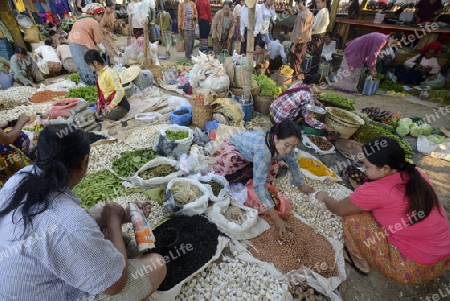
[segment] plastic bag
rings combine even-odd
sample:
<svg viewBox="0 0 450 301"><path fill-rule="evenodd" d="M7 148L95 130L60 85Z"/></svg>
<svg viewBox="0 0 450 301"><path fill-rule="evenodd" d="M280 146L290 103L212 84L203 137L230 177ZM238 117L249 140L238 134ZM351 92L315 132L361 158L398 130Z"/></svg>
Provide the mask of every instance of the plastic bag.
<svg viewBox="0 0 450 301"><path fill-rule="evenodd" d="M214 140L211 140L205 145L204 150L205 154L209 156L214 156L220 149L220 143Z"/></svg>
<svg viewBox="0 0 450 301"><path fill-rule="evenodd" d="M212 188L210 184L204 184L207 188L209 192L209 199L214 202L217 202L222 201L225 199L229 186L229 184L225 177L222 176L214 173L209 173L205 175L202 175L198 173L190 176L188 177L199 181L203 183L206 182L211 183L209 182L214 181L222 185L223 187L220 191L217 196L213 193Z"/></svg>
<svg viewBox="0 0 450 301"><path fill-rule="evenodd" d="M187 106L191 106L191 105L188 99L186 98L174 96L170 96L167 100L168 106L171 107Z"/></svg>
<svg viewBox="0 0 450 301"><path fill-rule="evenodd" d="M52 104L50 111L49 117L50 119L54 119L58 117L70 117L72 116L70 110L78 105L81 101L81 99L77 98L64 98L59 100L58 100Z"/></svg>
<svg viewBox="0 0 450 301"><path fill-rule="evenodd" d="M214 204L207 214L210 220L216 224L219 230L220 230L232 238L238 240L251 239L261 234L271 227L266 223L261 223L259 227L255 227L258 223L258 214L257 210L241 205L233 201L228 197ZM246 213L242 216L240 224L228 220L225 216L226 211L232 206L240 208Z"/></svg>
<svg viewBox="0 0 450 301"><path fill-rule="evenodd" d="M165 157L156 157L155 159L150 161L140 168L135 174L135 175L130 177L128 182L124 182L123 185L126 187L132 187L153 188L157 188L168 183L172 180L182 175L182 172L178 170L175 172L168 175L164 177L157 177L151 178L146 180L140 177L139 174L144 171L153 167L164 164L168 164L172 166L176 169L178 169L178 162L175 160L169 159Z"/></svg>
<svg viewBox="0 0 450 301"><path fill-rule="evenodd" d="M202 131L201 129L197 128L195 128L193 134L194 138L193 139L193 144L197 144L199 146L204 147L210 140L210 139L207 134Z"/></svg>
<svg viewBox="0 0 450 301"><path fill-rule="evenodd" d="M192 106L182 106L177 109L171 112L170 115L170 120L171 124L183 126L187 126L191 124L192 122ZM187 110L188 112L184 114L180 115L176 113L185 110Z"/></svg>
<svg viewBox="0 0 450 301"><path fill-rule="evenodd" d="M32 27L33 26L33 22L32 19L27 16L23 15L18 15L16 18L16 20L20 27L28 29Z"/></svg>
<svg viewBox="0 0 450 301"><path fill-rule="evenodd" d="M243 204L247 201L248 193L247 188L244 184L240 183L234 183L230 185L229 185L227 191L228 189L228 192L232 197L235 201L241 205L245 205Z"/></svg>
<svg viewBox="0 0 450 301"><path fill-rule="evenodd" d="M154 84L155 83L154 78L154 77L151 71L147 70L141 70L138 77L134 80L135 85L141 90L143 90L148 87Z"/></svg>
<svg viewBox="0 0 450 301"><path fill-rule="evenodd" d="M124 87L125 95L126 98L129 99L135 96L140 97L144 96L143 95L142 91L132 82L131 83Z"/></svg>
<svg viewBox="0 0 450 301"><path fill-rule="evenodd" d="M321 155L327 154L331 154L335 153L335 149L334 144L330 149L326 151L322 150L319 148L313 143L311 141L308 137L307 135L302 135L302 142L306 147L314 149L315 152ZM327 140L323 137L320 138L322 138L325 140Z"/></svg>
<svg viewBox="0 0 450 301"><path fill-rule="evenodd" d="M420 84L423 85L424 85L428 86L433 89L443 89L445 84L445 77L443 77L439 72L439 74L429 77L424 81Z"/></svg>
<svg viewBox="0 0 450 301"><path fill-rule="evenodd" d="M193 179L187 178L177 178L172 180L167 184L166 201L164 206L168 211L189 216L192 216L198 214L203 214L206 210L208 206L208 191L206 187L198 181ZM193 185L197 186L201 193L201 196L194 201L189 203L182 206L176 203L171 188L176 183L189 183Z"/></svg>
<svg viewBox="0 0 450 301"><path fill-rule="evenodd" d="M207 173L209 168L208 166L208 162L204 154L203 150L200 150L198 146L194 144L191 149L190 155L184 154L180 155L180 168L185 174L202 173Z"/></svg>
<svg viewBox="0 0 450 301"><path fill-rule="evenodd" d="M160 131L158 141L155 145L153 149L161 155L166 156L173 156L178 160L182 154L188 153L192 143L193 135L191 129L187 127L176 125L171 125L166 128ZM188 131L188 137L184 139L180 140L170 140L167 138L166 131Z"/></svg>
<svg viewBox="0 0 450 301"><path fill-rule="evenodd" d="M268 184L266 185L273 200L275 205L274 209L278 212L278 214L281 218L285 218L289 216L291 212L292 208L292 204L290 200L275 188L275 186ZM268 213L267 210L259 199L254 189L253 180L250 180L246 185L248 193L248 198L244 205L258 210L259 213L267 217Z"/></svg>

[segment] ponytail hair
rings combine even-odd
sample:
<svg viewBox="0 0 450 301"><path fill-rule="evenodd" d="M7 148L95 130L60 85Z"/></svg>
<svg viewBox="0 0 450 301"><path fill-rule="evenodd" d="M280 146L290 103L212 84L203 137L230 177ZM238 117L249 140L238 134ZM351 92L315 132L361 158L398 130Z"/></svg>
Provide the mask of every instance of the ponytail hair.
<svg viewBox="0 0 450 301"><path fill-rule="evenodd" d="M62 193L66 192L69 187L69 181L74 172L83 168L82 164L82 160L89 154L90 148L88 137L84 131L74 128L70 125L62 124L54 124L46 127L39 136L37 147L37 158L31 172L18 172L24 175L6 206L0 212L0 218L1 218L13 211L12 221L16 224L22 220L24 229L21 237L24 238L32 231L32 221L35 216L42 213L50 207L57 196Z"/></svg>
<svg viewBox="0 0 450 301"><path fill-rule="evenodd" d="M429 182L425 180L414 164L406 162L404 151L396 141L387 137L380 137L370 141L363 145L363 151L368 161L380 168L385 165L400 172L402 179L407 182L404 184L405 194L408 201L408 208L405 214L412 214L415 212L423 212L423 214L417 215L417 219L413 223L421 221L427 217L435 206L441 214L440 204L437 195L435 191Z"/></svg>

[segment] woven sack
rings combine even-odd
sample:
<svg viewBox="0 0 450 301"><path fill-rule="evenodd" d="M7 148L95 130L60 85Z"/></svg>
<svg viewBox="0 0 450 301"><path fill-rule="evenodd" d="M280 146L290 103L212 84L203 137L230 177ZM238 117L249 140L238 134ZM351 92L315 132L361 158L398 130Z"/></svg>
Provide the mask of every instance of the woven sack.
<svg viewBox="0 0 450 301"><path fill-rule="evenodd" d="M236 87L240 87L240 88L244 87L245 83L245 66L235 66L234 70L234 74L233 85Z"/></svg>
<svg viewBox="0 0 450 301"><path fill-rule="evenodd" d="M197 98L203 94L203 102L202 104L194 100L192 103L192 125L203 129L207 121L213 120L213 110L211 104L217 97L214 93L209 92L204 94L200 93L194 96Z"/></svg>
<svg viewBox="0 0 450 301"><path fill-rule="evenodd" d="M36 43L40 42L40 33L38 28L36 27L33 27L29 28L25 28L23 29L24 33L24 41L25 41L29 43Z"/></svg>

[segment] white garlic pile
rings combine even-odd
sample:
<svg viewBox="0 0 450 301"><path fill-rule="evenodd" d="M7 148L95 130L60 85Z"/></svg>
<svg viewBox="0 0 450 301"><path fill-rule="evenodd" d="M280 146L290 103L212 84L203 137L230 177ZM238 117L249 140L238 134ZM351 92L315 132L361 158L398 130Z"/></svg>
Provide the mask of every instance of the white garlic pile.
<svg viewBox="0 0 450 301"><path fill-rule="evenodd" d="M19 105L26 104L28 103L28 99L36 92L35 88L28 86L16 86L10 88L6 90L0 90L0 108L4 109L13 108Z"/></svg>
<svg viewBox="0 0 450 301"><path fill-rule="evenodd" d="M125 144L116 141L111 143L102 144L91 147L90 152L89 164L87 174L92 173L104 170L110 168L114 159L119 156L122 152L127 151L134 150L129 146Z"/></svg>
<svg viewBox="0 0 450 301"><path fill-rule="evenodd" d="M157 124L155 125L150 125L146 126L133 130L130 134L124 141L124 143L134 148L139 149L152 148L157 141L158 140L160 131L170 125L167 124Z"/></svg>
<svg viewBox="0 0 450 301"><path fill-rule="evenodd" d="M148 198L145 194L139 193L133 193L128 195L115 198L113 201L117 203L126 208L129 202L151 202L151 211L147 219L150 226L152 228L158 224L163 219L168 216L168 213L165 211L163 206L152 200ZM134 237L134 234L132 225L133 224L129 223L122 226L122 231L127 233L130 237Z"/></svg>
<svg viewBox="0 0 450 301"><path fill-rule="evenodd" d="M342 235L342 225L341 218L332 213L324 207L315 205L310 202L310 195L301 193L296 186L291 185L291 174L289 170L284 176L275 179L274 183L275 187L287 196L292 202L292 210L307 221L317 232L323 235L343 242ZM304 176L304 183L313 187L316 191L323 190L328 192L331 197L335 197L339 200L349 195L351 191L341 185L334 183L327 184L319 181L314 181Z"/></svg>
<svg viewBox="0 0 450 301"><path fill-rule="evenodd" d="M14 108L7 110L0 111L0 122L16 119L22 114L25 114L29 116L34 115L37 113L40 113L45 114L49 112L51 108L52 103L39 103L41 104L19 105L14 107Z"/></svg>
<svg viewBox="0 0 450 301"><path fill-rule="evenodd" d="M238 259L234 259L223 256L224 261L219 263L214 262L188 282L184 284L179 295L174 300L211 300L215 301L222 300L232 301L247 300L254 301L275 300L282 300L285 290L282 285L271 275L265 270L255 263L247 263Z"/></svg>

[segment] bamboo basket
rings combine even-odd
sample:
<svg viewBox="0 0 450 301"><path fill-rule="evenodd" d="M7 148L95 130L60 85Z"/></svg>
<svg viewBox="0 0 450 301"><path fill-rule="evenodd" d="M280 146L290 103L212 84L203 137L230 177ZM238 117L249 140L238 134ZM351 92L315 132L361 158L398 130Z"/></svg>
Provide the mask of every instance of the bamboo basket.
<svg viewBox="0 0 450 301"><path fill-rule="evenodd" d="M254 99L254 103L255 111L256 111L262 114L267 115L269 114L270 110L270 106L273 102L274 100L274 96L270 95L256 95L258 96Z"/></svg>
<svg viewBox="0 0 450 301"><path fill-rule="evenodd" d="M213 112L212 106L210 104L206 105L199 105L192 102L192 125L201 128L199 129L203 129L207 121L208 121L212 120Z"/></svg>
<svg viewBox="0 0 450 301"><path fill-rule="evenodd" d="M344 111L348 114L352 116L359 124L349 122L342 119L335 115L330 112L330 108L326 107L327 112L325 120L326 125L333 127L339 132L340 138L345 139L349 138L357 131L360 126L364 124L364 120L363 120L358 116L354 114L341 109L335 108L331 109Z"/></svg>
<svg viewBox="0 0 450 301"><path fill-rule="evenodd" d="M149 65L147 69L151 71L155 80L159 79L162 80L163 80L163 76L162 67L158 65Z"/></svg>
<svg viewBox="0 0 450 301"><path fill-rule="evenodd" d="M231 91L233 95L237 96L241 96L244 95L244 89L239 87L230 87L230 91ZM253 86L251 89L251 92L252 96L256 96L260 92L260 88L259 83L257 86Z"/></svg>

